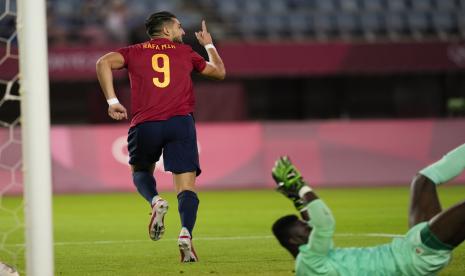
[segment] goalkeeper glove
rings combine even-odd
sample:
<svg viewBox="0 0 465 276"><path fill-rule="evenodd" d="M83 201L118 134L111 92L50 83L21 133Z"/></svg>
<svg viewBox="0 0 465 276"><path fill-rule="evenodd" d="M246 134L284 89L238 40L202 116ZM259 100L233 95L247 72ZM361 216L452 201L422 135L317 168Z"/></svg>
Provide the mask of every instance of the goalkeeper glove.
<svg viewBox="0 0 465 276"><path fill-rule="evenodd" d="M299 191L304 187L308 187L308 185L303 179L300 173L287 156L283 156L276 161L274 166L272 170L272 176L276 183L278 191L283 194L288 198L292 200L297 210L302 210L305 206L304 202L299 195Z"/></svg>

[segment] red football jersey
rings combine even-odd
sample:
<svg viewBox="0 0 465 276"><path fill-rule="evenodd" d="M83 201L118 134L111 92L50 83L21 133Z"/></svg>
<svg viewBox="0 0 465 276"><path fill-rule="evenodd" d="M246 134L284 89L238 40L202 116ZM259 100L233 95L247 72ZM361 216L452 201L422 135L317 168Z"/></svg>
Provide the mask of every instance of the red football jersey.
<svg viewBox="0 0 465 276"><path fill-rule="evenodd" d="M125 62L124 67L128 69L131 87L131 102L132 116L131 127L143 122L165 120L177 115L186 115L194 111L195 100L191 73L194 69L199 72L203 71L206 66L206 61L188 45L173 42L167 39L160 38L122 48L117 50L124 58Z"/></svg>

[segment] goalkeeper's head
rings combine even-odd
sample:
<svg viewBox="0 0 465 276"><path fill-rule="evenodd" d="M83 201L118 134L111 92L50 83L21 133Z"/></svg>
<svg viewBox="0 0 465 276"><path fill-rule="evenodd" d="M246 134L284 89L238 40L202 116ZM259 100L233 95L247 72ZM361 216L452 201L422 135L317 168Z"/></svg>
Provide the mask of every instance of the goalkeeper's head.
<svg viewBox="0 0 465 276"><path fill-rule="evenodd" d="M272 229L273 233L283 247L287 249L295 258L299 252L298 247L305 244L309 241L308 240L311 230L307 223L301 220L295 215L287 215L279 219L273 224Z"/></svg>
<svg viewBox="0 0 465 276"><path fill-rule="evenodd" d="M147 34L151 38L166 38L170 40L175 42L182 43L182 36L186 34L182 28L181 24L174 14L166 11L158 12L152 14L146 19L145 24Z"/></svg>

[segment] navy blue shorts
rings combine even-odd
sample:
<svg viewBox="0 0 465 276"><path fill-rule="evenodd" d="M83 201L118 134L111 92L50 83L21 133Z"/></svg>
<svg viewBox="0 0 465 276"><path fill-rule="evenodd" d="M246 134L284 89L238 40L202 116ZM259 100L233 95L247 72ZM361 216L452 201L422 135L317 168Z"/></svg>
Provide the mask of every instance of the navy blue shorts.
<svg viewBox="0 0 465 276"><path fill-rule="evenodd" d="M159 160L163 152L164 170L177 174L195 171L197 176L201 173L199 162L195 124L192 115L176 116L164 121L145 122L129 129L128 138L129 164L144 167L150 166Z"/></svg>

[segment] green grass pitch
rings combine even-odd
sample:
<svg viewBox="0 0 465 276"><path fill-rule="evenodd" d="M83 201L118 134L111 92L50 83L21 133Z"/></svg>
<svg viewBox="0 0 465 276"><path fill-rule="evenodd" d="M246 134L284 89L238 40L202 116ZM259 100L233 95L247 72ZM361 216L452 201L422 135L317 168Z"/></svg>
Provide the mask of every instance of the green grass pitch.
<svg viewBox="0 0 465 276"><path fill-rule="evenodd" d="M162 240L155 242L148 239L147 229L149 206L136 194L62 195L54 197L55 275L221 275L293 275L293 259L271 236L271 225L279 216L295 212L290 202L277 192L268 190L200 192L200 206L194 236L194 244L200 259L200 263L180 264L176 241L180 226L175 195L171 192L162 194L170 203L170 209L165 219L167 227L165 235ZM333 211L337 223L335 246L368 246L389 242L391 238L369 235L374 233L403 234L407 229L407 219L408 187L394 188L317 189L318 194L324 199ZM0 260L12 261L11 253L17 254L16 265L24 274L23 229L11 230L16 223L7 210L19 205L19 198L3 198L0 211L0 230L2 234L2 247L0 251ZM444 208L465 198L465 186L444 186L438 189ZM455 250L453 262L439 275L465 275L465 244ZM18 207L17 212L21 216L22 212Z"/></svg>

